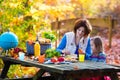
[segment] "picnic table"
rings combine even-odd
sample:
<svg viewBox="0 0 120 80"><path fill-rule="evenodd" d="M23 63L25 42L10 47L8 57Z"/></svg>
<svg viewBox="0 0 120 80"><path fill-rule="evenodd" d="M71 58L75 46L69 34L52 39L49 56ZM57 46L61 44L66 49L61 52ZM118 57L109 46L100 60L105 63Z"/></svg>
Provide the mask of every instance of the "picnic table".
<svg viewBox="0 0 120 80"><path fill-rule="evenodd" d="M33 75L35 76L31 78L27 78L27 80L43 80L45 79L41 79L43 74L46 72L48 72L52 75L49 77L54 77L50 80L71 80L77 79L83 77L87 77L102 76L110 76L111 78L111 80L119 80L117 74L117 72L120 72L120 67L115 66L107 64L100 62L84 61L86 62L79 62L63 64L42 64L36 61L27 60L23 60L15 59L11 57L7 57L0 55L0 57L3 61L4 63L4 67L0 76L1 79L6 79L6 76L9 69L10 65L15 64L20 64L24 66L28 66L40 68L40 70L35 74L37 75ZM24 80L23 78L20 80ZM47 78L49 80L51 79Z"/></svg>

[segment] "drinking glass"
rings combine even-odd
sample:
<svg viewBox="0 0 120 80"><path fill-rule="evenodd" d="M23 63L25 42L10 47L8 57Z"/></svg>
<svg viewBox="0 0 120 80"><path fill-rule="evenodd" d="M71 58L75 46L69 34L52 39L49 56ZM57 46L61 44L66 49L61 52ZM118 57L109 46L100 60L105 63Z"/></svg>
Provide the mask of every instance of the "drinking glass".
<svg viewBox="0 0 120 80"><path fill-rule="evenodd" d="M26 53L20 52L19 53L19 58L20 60L24 60L25 54Z"/></svg>

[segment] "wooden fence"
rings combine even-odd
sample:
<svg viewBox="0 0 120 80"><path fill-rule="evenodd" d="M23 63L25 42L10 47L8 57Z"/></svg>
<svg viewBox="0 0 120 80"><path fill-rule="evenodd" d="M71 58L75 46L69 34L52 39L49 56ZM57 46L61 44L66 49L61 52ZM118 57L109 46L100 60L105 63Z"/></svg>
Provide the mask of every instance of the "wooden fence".
<svg viewBox="0 0 120 80"><path fill-rule="evenodd" d="M75 21L79 18L77 18L64 20L59 21L57 17L56 21L51 23L52 29L53 30L55 30L56 34L58 40L56 41L55 47L57 47L57 45L58 41L59 41L60 41L61 37L61 35L62 37L64 33L70 31L72 31L74 26L73 26ZM105 17L107 18L88 18L89 22L90 20L91 25L95 27L108 28L109 30L108 36L109 38L109 47L111 47L112 37L112 30L117 23L118 22L114 19L110 17Z"/></svg>

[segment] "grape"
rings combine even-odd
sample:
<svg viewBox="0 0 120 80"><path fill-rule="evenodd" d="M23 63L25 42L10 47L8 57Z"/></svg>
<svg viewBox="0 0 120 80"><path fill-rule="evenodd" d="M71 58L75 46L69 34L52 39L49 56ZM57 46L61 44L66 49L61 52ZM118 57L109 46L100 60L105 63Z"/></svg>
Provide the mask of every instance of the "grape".
<svg viewBox="0 0 120 80"><path fill-rule="evenodd" d="M18 53L21 52L19 51L24 52L24 50L20 48L17 47L16 49L15 47L13 53Z"/></svg>

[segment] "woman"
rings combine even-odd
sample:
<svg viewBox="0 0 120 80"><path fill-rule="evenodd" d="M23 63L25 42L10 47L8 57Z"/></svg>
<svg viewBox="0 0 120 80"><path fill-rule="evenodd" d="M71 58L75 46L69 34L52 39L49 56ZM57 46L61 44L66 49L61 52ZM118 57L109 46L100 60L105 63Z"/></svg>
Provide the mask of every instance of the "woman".
<svg viewBox="0 0 120 80"><path fill-rule="evenodd" d="M77 54L78 56L78 49L82 49L86 56L85 57L86 60L90 58L89 57L91 54L90 40L89 35L92 30L92 28L89 22L87 21L89 20L83 19L78 19L75 23L74 28L74 32L69 32L65 33L65 34L62 39L59 45L56 50L62 53L63 54L68 55L73 54Z"/></svg>

